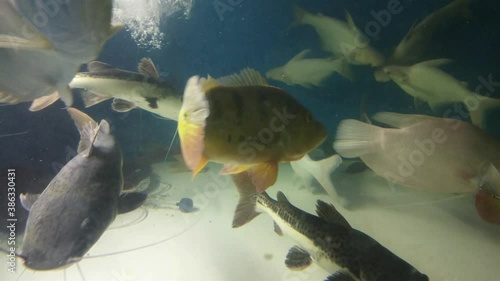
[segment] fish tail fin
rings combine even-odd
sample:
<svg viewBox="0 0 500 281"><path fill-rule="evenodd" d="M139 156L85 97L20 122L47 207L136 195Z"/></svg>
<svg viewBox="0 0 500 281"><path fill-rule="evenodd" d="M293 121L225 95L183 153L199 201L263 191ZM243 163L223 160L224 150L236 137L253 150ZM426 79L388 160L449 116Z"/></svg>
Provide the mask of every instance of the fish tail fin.
<svg viewBox="0 0 500 281"><path fill-rule="evenodd" d="M322 186L329 196L340 201L340 199L330 177L331 175L337 168L342 162L341 158L337 153L327 158L317 161L313 161L307 154L300 160L297 161L301 162L300 166L310 173L319 183Z"/></svg>
<svg viewBox="0 0 500 281"><path fill-rule="evenodd" d="M288 31L293 28L304 23L304 18L305 16L308 12L297 5L295 4L292 5L294 17L292 24L291 22L286 30L287 31Z"/></svg>
<svg viewBox="0 0 500 281"><path fill-rule="evenodd" d="M86 150L85 154L88 155L91 153L92 145L96 138L97 134L99 130L99 126L91 117L75 108L71 107L67 109L71 117L74 121L77 128L80 134L80 140L77 152L80 153Z"/></svg>
<svg viewBox="0 0 500 281"><path fill-rule="evenodd" d="M352 158L359 157L365 154L375 152L379 150L381 146L380 143L382 139L383 128L368 124L357 120L349 119L341 121L338 127L335 140L333 145L336 152L342 156L348 158Z"/></svg>
<svg viewBox="0 0 500 281"><path fill-rule="evenodd" d="M483 96L475 94L476 100L477 98L478 103L472 103L474 104L464 103L468 110L472 123L480 128L484 128L486 125L485 119L486 115L486 112L492 109L496 108L500 108L500 99L496 99Z"/></svg>
<svg viewBox="0 0 500 281"><path fill-rule="evenodd" d="M256 209L257 200L258 194L256 190L255 186L252 181L252 178L247 170L238 174L231 175L233 181L237 188L239 195L239 201L237 206L235 212L233 220L232 227L235 228L239 227L249 222L259 214Z"/></svg>

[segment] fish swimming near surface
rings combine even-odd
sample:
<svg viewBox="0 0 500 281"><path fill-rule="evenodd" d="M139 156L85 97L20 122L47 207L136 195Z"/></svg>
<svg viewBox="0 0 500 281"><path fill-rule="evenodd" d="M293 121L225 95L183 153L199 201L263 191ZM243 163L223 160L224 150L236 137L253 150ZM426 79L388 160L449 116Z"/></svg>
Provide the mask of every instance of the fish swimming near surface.
<svg viewBox="0 0 500 281"><path fill-rule="evenodd" d="M411 27L407 34L399 43L394 50L392 54L387 60L387 65L396 65L409 66L420 62L424 60L425 56L434 45L441 39L436 37L442 35L452 23L469 20L472 18L471 3L476 0L456 0L433 12L426 17L419 23ZM390 81L390 77L385 74L382 69L378 69L375 74L376 81L385 82Z"/></svg>
<svg viewBox="0 0 500 281"><path fill-rule="evenodd" d="M6 0L0 2L0 58L1 62L0 67L0 102L11 104L33 101L30 110L35 111L43 109L61 98L67 106L72 104L73 98L68 85L74 75L78 72L80 65L96 58L106 40L122 27L111 25L112 0L82 0L57 2L51 1L20 1ZM40 22L44 17L47 22Z"/></svg>
<svg viewBox="0 0 500 281"><path fill-rule="evenodd" d="M95 61L88 63L88 72L78 72L69 84L70 88L81 88L86 90L82 94L86 108L106 100L113 98L112 108L116 111L121 112L125 112L133 109L137 107L148 111L172 120L177 120L182 103L180 92L168 81L162 80L152 60L148 58L142 58L138 66L138 72L132 72L115 68L107 64L101 62Z"/></svg>
<svg viewBox="0 0 500 281"><path fill-rule="evenodd" d="M485 115L487 111L496 108L500 108L500 99L491 98L477 94L468 89L466 85L452 76L437 67L450 62L450 60L444 59L437 59L423 62L410 66L387 66L383 68L384 72L408 94L414 97L415 99L424 101L429 104L432 110L436 111L444 105L452 103L463 103L468 110L472 123L480 127L485 127Z"/></svg>
<svg viewBox="0 0 500 281"><path fill-rule="evenodd" d="M300 159L323 142L327 136L325 129L312 115L308 110L283 90L269 85L261 74L251 69L244 69L240 73L215 79L194 76L189 79L184 92L183 103L179 117L178 128L183 157L188 168L192 170L194 176L210 161L224 164L221 174L233 174L249 170L259 191L264 190L276 182L279 162L287 162Z"/></svg>
<svg viewBox="0 0 500 281"><path fill-rule="evenodd" d="M20 256L23 260L26 267L36 270L50 270L65 267L81 260L83 255L94 245L106 229L113 221L118 213L122 213L135 209L145 201L147 195L140 193L121 193L123 184L122 163L122 153L116 140L110 132L110 127L107 121L103 120L98 124L87 115L70 107L68 110L81 134L81 138L78 149L78 154L63 167L41 194L22 194L20 198L23 205L29 213Z"/></svg>
<svg viewBox="0 0 500 281"><path fill-rule="evenodd" d="M254 218L261 212L267 213L274 221L274 229L277 234L290 236L299 246L295 246L289 250L285 262L286 266L292 270L302 270L311 265L313 261L331 274L326 280L335 281L428 281L429 279L426 275L421 273L411 265L393 253L368 235L351 227L344 217L333 206L318 199L316 207L317 216L308 213L292 205L282 192L278 192L276 201L263 192L258 195L247 172L231 176L240 194L240 199L236 209L233 221L233 228L242 226Z"/></svg>
<svg viewBox="0 0 500 281"><path fill-rule="evenodd" d="M265 74L267 78L286 83L288 85L300 85L309 89L312 86L321 86L325 80L336 72L348 79L352 81L352 74L349 65L344 58L335 59L333 58L304 58L311 51L306 49L299 53L283 66L277 67L270 70Z"/></svg>
<svg viewBox="0 0 500 281"><path fill-rule="evenodd" d="M348 158L360 157L363 162L378 175L384 177L389 183L393 182L417 189L440 192L459 193L475 193L481 185L500 186L500 176L484 176L486 175L499 175L497 170L500 165L500 142L493 138L477 127L459 120L432 117L428 116L382 112L374 115L371 119L394 128L383 128L350 119L341 121L339 125L334 143L334 149L342 156Z"/></svg>
<svg viewBox="0 0 500 281"><path fill-rule="evenodd" d="M346 13L346 22L320 14L314 15L295 5L293 7L295 15L295 19L294 24L307 24L312 26L316 31L320 38L323 50L330 52L337 56L346 58L350 64L360 65L383 66L385 59L377 50L369 46L367 40L360 30L355 25L350 14Z"/></svg>

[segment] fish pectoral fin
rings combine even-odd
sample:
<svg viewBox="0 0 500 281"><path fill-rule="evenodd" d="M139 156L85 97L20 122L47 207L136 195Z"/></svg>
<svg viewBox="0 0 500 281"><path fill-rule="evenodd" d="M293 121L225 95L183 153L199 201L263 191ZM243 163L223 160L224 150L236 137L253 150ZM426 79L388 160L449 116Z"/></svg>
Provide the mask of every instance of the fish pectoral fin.
<svg viewBox="0 0 500 281"><path fill-rule="evenodd" d="M160 80L160 76L153 61L149 58L142 58L139 63L138 66L138 72L143 75L151 77L157 80Z"/></svg>
<svg viewBox="0 0 500 281"><path fill-rule="evenodd" d="M80 134L80 140L77 152L80 153L85 151L85 153L87 156L91 153L92 147L93 142L94 142L99 129L99 125L88 115L74 108L68 108L68 112L73 120Z"/></svg>
<svg viewBox="0 0 500 281"><path fill-rule="evenodd" d="M333 205L320 200L317 200L316 208L316 212L320 218L329 223L330 223L343 226L349 228L351 228L350 224L347 221L342 215L341 213L337 211L335 207Z"/></svg>
<svg viewBox="0 0 500 281"><path fill-rule="evenodd" d="M326 281L356 281L356 280L352 275L345 271L338 271L333 274L327 277L328 278L324 280Z"/></svg>
<svg viewBox="0 0 500 281"><path fill-rule="evenodd" d="M338 271L331 275L327 277L328 278L324 281L354 281L358 280L354 278L349 272L342 270L340 271Z"/></svg>
<svg viewBox="0 0 500 281"><path fill-rule="evenodd" d="M37 33L37 38L32 40L20 37L3 34L0 34L0 48L9 48L19 50L19 49L32 50L47 50L52 48L52 44L49 40L38 34Z"/></svg>
<svg viewBox="0 0 500 281"><path fill-rule="evenodd" d="M241 69L240 73L221 77L216 79L215 81L218 86L234 87L235 86L258 86L256 85L265 86L269 86L269 85L265 77L259 72L250 68L246 68L242 70Z"/></svg>
<svg viewBox="0 0 500 281"><path fill-rule="evenodd" d="M92 61L87 64L87 68L89 72L97 72L109 70L113 70L114 69L113 66L110 65L99 61Z"/></svg>
<svg viewBox="0 0 500 281"><path fill-rule="evenodd" d="M32 207L32 206L38 199L40 195L40 194L21 193L19 196L19 197L22 207L28 211L30 211Z"/></svg>
<svg viewBox="0 0 500 281"><path fill-rule="evenodd" d="M428 104L432 111L434 112L438 112L449 103L441 101L429 101Z"/></svg>
<svg viewBox="0 0 500 281"><path fill-rule="evenodd" d="M283 232L282 230L276 222L274 222L274 229L275 233L279 235L279 236L283 236Z"/></svg>
<svg viewBox="0 0 500 281"><path fill-rule="evenodd" d="M124 193L120 194L118 202L118 214L121 214L129 212L134 210L141 206L146 200L148 196L146 193L136 192L126 192L128 193Z"/></svg>
<svg viewBox="0 0 500 281"><path fill-rule="evenodd" d="M452 63L453 61L452 59L442 58L440 59L436 59L424 61L419 63L413 66L421 66L434 67L439 67Z"/></svg>
<svg viewBox="0 0 500 281"><path fill-rule="evenodd" d="M44 96L33 100L29 110L33 112L41 110L49 106L55 102L60 99L59 93L56 91L50 95Z"/></svg>
<svg viewBox="0 0 500 281"><path fill-rule="evenodd" d="M158 102L157 104L158 99L156 98L145 98L148 103L148 106L153 109L157 109L158 107Z"/></svg>
<svg viewBox="0 0 500 281"><path fill-rule="evenodd" d="M73 104L73 95L68 85L66 85L58 89L58 93L61 99L65 104L68 108L69 107Z"/></svg>
<svg viewBox="0 0 500 281"><path fill-rule="evenodd" d="M275 183L277 179L278 167L278 163L274 162L267 162L269 163L264 163L253 166L248 171L254 185L255 185L257 193L260 193L264 191Z"/></svg>
<svg viewBox="0 0 500 281"><path fill-rule="evenodd" d="M124 113L122 112L127 112L135 108L136 106L134 103L126 100L115 98L114 98L111 106L114 111Z"/></svg>
<svg viewBox="0 0 500 281"><path fill-rule="evenodd" d="M308 267L312 264L312 258L308 252L301 248L297 246L293 246L289 251L287 255L285 260L285 264L290 270L297 271L303 270Z"/></svg>
<svg viewBox="0 0 500 281"><path fill-rule="evenodd" d="M224 175L237 174L241 173L245 171L246 171L252 167L254 166L252 165L244 165L240 166L236 165L223 165L225 166L221 169L220 174Z"/></svg>
<svg viewBox="0 0 500 281"><path fill-rule="evenodd" d="M292 62L297 61L303 59L306 55L310 53L312 51L309 49L305 49L303 50L293 57L289 62L289 63Z"/></svg>
<svg viewBox="0 0 500 281"><path fill-rule="evenodd" d="M88 90L84 90L81 94L85 107L87 108L107 100L111 98L110 96L103 95L97 92L92 91Z"/></svg>

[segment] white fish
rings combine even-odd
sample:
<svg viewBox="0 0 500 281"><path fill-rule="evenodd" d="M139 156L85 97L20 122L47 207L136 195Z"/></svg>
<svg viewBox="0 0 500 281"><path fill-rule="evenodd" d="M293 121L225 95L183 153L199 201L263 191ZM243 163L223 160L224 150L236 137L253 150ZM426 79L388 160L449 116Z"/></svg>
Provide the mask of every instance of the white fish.
<svg viewBox="0 0 500 281"><path fill-rule="evenodd" d="M310 183L314 178L322 186L329 196L339 202L345 203L339 196L335 187L334 186L330 177L331 175L337 168L342 162L342 160L340 156L336 154L324 159L316 161L312 160L307 153L304 157L299 160L290 162L291 166L293 170L298 176L302 178L305 183Z"/></svg>
<svg viewBox="0 0 500 281"><path fill-rule="evenodd" d="M411 115L383 112L373 116L373 120L386 124L395 128L383 128L350 119L342 121L339 126L334 144L335 150L342 156L348 158L360 157L374 172L383 177L389 182L399 183L417 189L442 192L463 193L470 193L474 192L487 181L492 186L500 185L499 177L485 176L494 173L499 174L496 170L500 165L500 143L477 127L459 120L439 118L421 115ZM485 167L494 167L495 171Z"/></svg>
<svg viewBox="0 0 500 281"><path fill-rule="evenodd" d="M461 102L466 106L469 112L472 123L480 127L484 127L484 119L486 111L495 107L500 107L500 99L495 99L479 95L468 89L466 85L437 67L451 61L443 58L419 63L412 66L387 66L383 68L384 72L407 93L415 98L426 102L435 111L440 107L447 104Z"/></svg>
<svg viewBox="0 0 500 281"><path fill-rule="evenodd" d="M161 79L157 70L151 59L147 58L143 58L138 65L138 73L115 68L107 64L96 61L88 63L88 72L78 72L69 84L70 88L81 88L86 90L82 94L86 108L106 100L114 98L112 106L115 111L124 112L131 110L138 107L166 118L177 121L182 104L181 95L172 84Z"/></svg>
<svg viewBox="0 0 500 281"><path fill-rule="evenodd" d="M0 2L0 58L1 62L0 67L0 102L14 104L23 102L34 101L30 110L34 111L42 109L51 104L61 97L68 106L72 104L72 96L68 84L78 71L80 65L96 58L102 46L110 36L120 28L110 25L112 4L112 0L94 0L56 1L21 1L5 0Z"/></svg>
<svg viewBox="0 0 500 281"><path fill-rule="evenodd" d="M320 38L324 50L332 53L335 55L345 57L349 63L363 65L380 66L384 64L385 58L377 51L368 45L364 36L354 23L350 15L346 13L347 22L322 15L314 15L297 6L294 6L295 18L295 23L300 24L308 24L314 27Z"/></svg>
<svg viewBox="0 0 500 281"><path fill-rule="evenodd" d="M309 59L303 58L311 51L307 49L299 53L283 66L277 67L270 70L266 73L266 77L275 80L283 82L289 85L300 85L307 88L314 86L321 86L324 80L331 76L333 73L337 72L346 78L352 81L352 74L348 64L344 58L335 59L333 58L313 58Z"/></svg>

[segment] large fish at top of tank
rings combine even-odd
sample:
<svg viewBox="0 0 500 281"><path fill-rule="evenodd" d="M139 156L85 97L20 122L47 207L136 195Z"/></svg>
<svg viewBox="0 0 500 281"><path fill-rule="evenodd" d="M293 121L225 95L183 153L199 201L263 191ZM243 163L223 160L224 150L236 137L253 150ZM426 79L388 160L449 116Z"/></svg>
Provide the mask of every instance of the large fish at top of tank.
<svg viewBox="0 0 500 281"><path fill-rule="evenodd" d="M34 111L42 109L61 98L67 105L71 105L73 99L68 84L79 69L80 65L95 59L106 40L120 28L111 26L112 0L50 1L37 1L33 0L21 1L5 0L0 3L0 70L0 102L12 104L34 101L30 110Z"/></svg>

